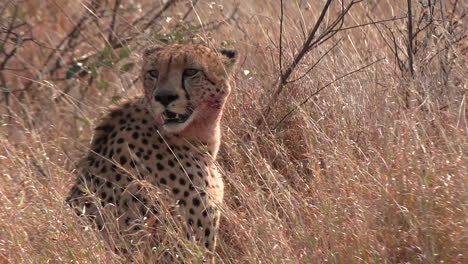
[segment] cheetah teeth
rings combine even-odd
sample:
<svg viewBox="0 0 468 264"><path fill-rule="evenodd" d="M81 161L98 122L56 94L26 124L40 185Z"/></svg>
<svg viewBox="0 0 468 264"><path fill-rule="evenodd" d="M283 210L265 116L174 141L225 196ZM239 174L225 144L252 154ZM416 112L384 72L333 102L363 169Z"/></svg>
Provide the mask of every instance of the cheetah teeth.
<svg viewBox="0 0 468 264"><path fill-rule="evenodd" d="M188 120L188 119L192 113L192 111L188 111L190 112L186 114L181 114L166 110L161 115L166 124L169 123L183 123Z"/></svg>

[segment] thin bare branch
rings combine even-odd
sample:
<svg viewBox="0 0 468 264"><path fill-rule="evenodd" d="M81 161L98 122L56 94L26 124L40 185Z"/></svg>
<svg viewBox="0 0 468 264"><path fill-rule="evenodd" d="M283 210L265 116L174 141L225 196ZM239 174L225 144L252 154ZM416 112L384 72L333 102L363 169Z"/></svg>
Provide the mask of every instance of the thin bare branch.
<svg viewBox="0 0 468 264"><path fill-rule="evenodd" d="M319 17L309 35L305 42L303 44L299 52L295 55L292 63L288 67L284 73L281 73L280 82L278 87L274 94L275 99L282 91L289 77L299 62L309 50L310 44L313 40L317 31L323 20L328 10L332 0L327 0L323 8Z"/></svg>
<svg viewBox="0 0 468 264"><path fill-rule="evenodd" d="M280 0L280 23L279 42L279 51L278 56L279 56L278 60L279 68L279 74L282 74L282 62L283 52L282 45L283 39L282 41L283 33L283 25L284 11L283 0Z"/></svg>
<svg viewBox="0 0 468 264"><path fill-rule="evenodd" d="M190 1L191 5L188 11L183 15L182 20L183 21L185 21L187 18L193 11L198 2L198 0L192 0L194 1Z"/></svg>
<svg viewBox="0 0 468 264"><path fill-rule="evenodd" d="M325 89L330 86L336 82L349 76L353 74L361 71L385 59L386 58L381 58L376 60L371 63L361 67L357 69L347 73L335 79L323 86L318 89L299 104L288 112L288 113L281 118L279 122L274 126L273 130L277 129L282 122L300 107L307 103L311 98L317 95Z"/></svg>
<svg viewBox="0 0 468 264"><path fill-rule="evenodd" d="M149 28L154 25L165 12L174 5L175 5L178 0L168 0L164 5L150 20L150 21L143 26L142 31L143 31Z"/></svg>
<svg viewBox="0 0 468 264"><path fill-rule="evenodd" d="M121 2L121 0L116 0L115 3L114 8L112 12L112 19L110 24L110 28L108 37L108 41L110 45L112 45L114 44L115 26L116 22L116 18Z"/></svg>
<svg viewBox="0 0 468 264"><path fill-rule="evenodd" d="M414 76L413 56L413 36L414 38L413 31L413 27L412 8L412 0L407 0L408 17L407 28L408 39L407 48L407 53L409 61L409 67L411 75Z"/></svg>
<svg viewBox="0 0 468 264"><path fill-rule="evenodd" d="M272 106L284 89L290 76L296 69L300 62L308 52L310 52L313 48L329 39L339 32L339 30L343 27L344 19L353 6L363 1L364 0L353 0L345 7L343 2L341 2L341 12L330 25L326 26L325 30L317 37L317 33L320 26L321 26L333 0L327 0L318 18L306 39L299 50L294 56L293 60L285 70L281 72L279 79L278 85L269 102L264 111L263 117L269 115ZM262 117L255 122L259 125L263 122Z"/></svg>
<svg viewBox="0 0 468 264"><path fill-rule="evenodd" d="M334 48L336 48L341 41L343 39L340 39L330 48L322 55L320 57L306 72L299 77L293 80L289 81L288 82L288 83L292 83L297 81L303 78L309 74L321 61L324 57L328 55Z"/></svg>
<svg viewBox="0 0 468 264"><path fill-rule="evenodd" d="M401 16L403 17L398 17L387 19L380 20L376 21L374 21L367 23L360 24L348 27L342 28L336 31L344 31L359 28L374 25L378 24L382 24L388 22L396 21L401 20L406 18L406 16Z"/></svg>

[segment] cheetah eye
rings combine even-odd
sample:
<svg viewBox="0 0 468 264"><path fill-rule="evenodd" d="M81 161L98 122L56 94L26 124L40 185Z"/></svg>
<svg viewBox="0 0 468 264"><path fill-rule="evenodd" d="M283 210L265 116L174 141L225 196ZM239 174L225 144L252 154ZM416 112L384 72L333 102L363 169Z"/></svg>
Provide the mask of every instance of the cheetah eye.
<svg viewBox="0 0 468 264"><path fill-rule="evenodd" d="M156 70L151 70L146 73L153 79L157 79L159 75L159 72Z"/></svg>
<svg viewBox="0 0 468 264"><path fill-rule="evenodd" d="M185 69L183 73L183 76L186 77L191 77L195 75L199 72L200 72L200 70L191 68L187 69Z"/></svg>

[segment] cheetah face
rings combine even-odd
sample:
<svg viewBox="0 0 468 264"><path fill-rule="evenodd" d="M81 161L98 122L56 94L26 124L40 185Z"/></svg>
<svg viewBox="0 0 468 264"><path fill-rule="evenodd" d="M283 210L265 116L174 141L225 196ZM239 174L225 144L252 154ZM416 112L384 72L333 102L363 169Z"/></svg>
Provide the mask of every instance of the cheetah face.
<svg viewBox="0 0 468 264"><path fill-rule="evenodd" d="M143 55L144 62L142 71L145 95L150 112L154 115L155 120L168 132L176 133L181 132L193 124L204 123L204 127L210 122L218 120L225 102L230 92L230 87L228 83L228 75L232 69L237 58L236 53L230 50L222 50L218 53L210 48L199 45L171 45L160 47L160 46L148 48Z"/></svg>

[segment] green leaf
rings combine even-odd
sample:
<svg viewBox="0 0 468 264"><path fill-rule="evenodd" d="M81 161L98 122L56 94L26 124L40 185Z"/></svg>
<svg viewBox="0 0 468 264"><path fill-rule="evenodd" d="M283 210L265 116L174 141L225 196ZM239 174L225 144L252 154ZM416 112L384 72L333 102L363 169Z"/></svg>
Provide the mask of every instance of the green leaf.
<svg viewBox="0 0 468 264"><path fill-rule="evenodd" d="M98 75L97 69L97 65L95 64L91 64L93 65L89 66L89 71L90 71L93 78L96 78Z"/></svg>
<svg viewBox="0 0 468 264"><path fill-rule="evenodd" d="M177 41L183 40L184 37L182 33L178 32L175 32L174 35L174 39Z"/></svg>
<svg viewBox="0 0 468 264"><path fill-rule="evenodd" d="M122 66L121 65L120 72L123 73L130 71L134 68L135 64L136 63L131 62L129 63L127 63Z"/></svg>
<svg viewBox="0 0 468 264"><path fill-rule="evenodd" d="M81 117L77 115L74 116L75 119L84 123L89 126L90 124L90 122L85 118Z"/></svg>
<svg viewBox="0 0 468 264"><path fill-rule="evenodd" d="M122 99L122 97L118 95L113 95L111 99L113 103L117 103L118 101Z"/></svg>
<svg viewBox="0 0 468 264"><path fill-rule="evenodd" d="M82 143L87 143L91 142L92 139L90 138L83 138L78 140Z"/></svg>
<svg viewBox="0 0 468 264"><path fill-rule="evenodd" d="M70 79L74 77L75 77L75 75L83 70L82 66L83 65L79 63L75 63L67 70L66 75L66 79Z"/></svg>
<svg viewBox="0 0 468 264"><path fill-rule="evenodd" d="M122 59L128 57L131 53L129 49L127 48L122 48L119 52L119 59Z"/></svg>
<svg viewBox="0 0 468 264"><path fill-rule="evenodd" d="M105 59L101 60L97 63L100 63L97 65L101 66L104 66L110 68L114 67L113 66L113 62L109 60Z"/></svg>
<svg viewBox="0 0 468 264"><path fill-rule="evenodd" d="M112 50L112 48L108 46L107 46L100 52L100 56L104 58L110 58Z"/></svg>
<svg viewBox="0 0 468 264"><path fill-rule="evenodd" d="M75 259L75 256L73 252L70 248L67 248L66 251L67 255L72 259Z"/></svg>
<svg viewBox="0 0 468 264"><path fill-rule="evenodd" d="M101 89L105 90L109 88L110 85L109 84L106 80L100 80L98 83L98 88Z"/></svg>

